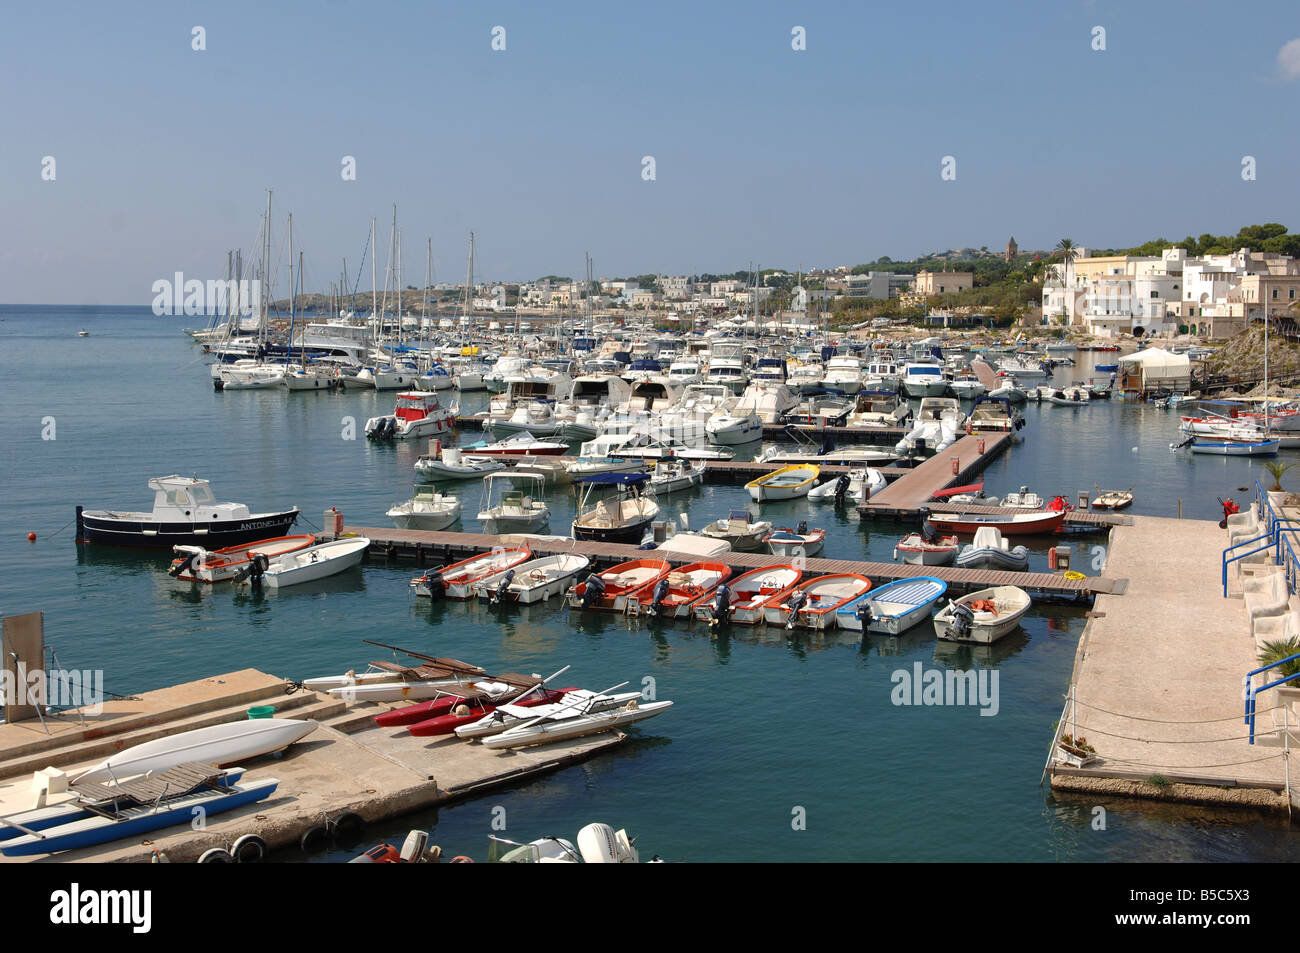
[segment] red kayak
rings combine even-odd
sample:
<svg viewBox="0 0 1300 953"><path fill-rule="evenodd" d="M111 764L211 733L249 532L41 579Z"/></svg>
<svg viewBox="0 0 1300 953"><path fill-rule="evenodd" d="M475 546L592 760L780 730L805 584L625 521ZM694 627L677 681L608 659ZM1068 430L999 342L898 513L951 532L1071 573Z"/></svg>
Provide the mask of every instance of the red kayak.
<svg viewBox="0 0 1300 953"><path fill-rule="evenodd" d="M483 699L503 701L539 684L539 680L515 673L475 680L471 690L450 690L430 700L382 713L374 717L375 724L382 727L394 727L410 725L449 713L455 705L477 699Z"/></svg>
<svg viewBox="0 0 1300 953"><path fill-rule="evenodd" d="M570 688L534 692L521 700L502 699L494 703L482 697L462 700L447 713L413 725L408 729L411 735L419 737L443 735L453 733L457 727L474 722L495 711L499 704L508 704L524 707L560 701L565 694L576 689Z"/></svg>

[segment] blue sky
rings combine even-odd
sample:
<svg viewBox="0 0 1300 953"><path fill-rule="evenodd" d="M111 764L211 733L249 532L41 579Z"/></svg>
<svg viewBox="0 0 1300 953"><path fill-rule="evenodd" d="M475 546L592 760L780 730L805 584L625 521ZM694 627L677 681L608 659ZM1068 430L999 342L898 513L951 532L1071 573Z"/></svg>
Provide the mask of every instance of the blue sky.
<svg viewBox="0 0 1300 953"><path fill-rule="evenodd" d="M373 215L380 219L381 279L393 202L398 205L406 284L423 280L425 238L432 238L438 280L463 280L468 231L477 233L477 276L505 280L580 273L588 250L599 274L726 272L756 264L789 268L849 264L964 246L1001 247L1012 233L1024 248L1052 247L1061 236L1100 248L1276 220L1300 230L1300 132L1295 121L1300 78L1279 70L1279 50L1300 35L1300 3L1263 0L1241 7L1205 2L931 3L653 3L240 3L27 4L0 12L0 301L145 304L158 277L223 277L227 248L242 247L251 260L267 187L274 190L273 227L282 264L285 213L292 211L311 290L325 290L346 257L355 270ZM340 178L342 156L356 156L356 181ZM1256 157L1257 180L1241 180L1242 156ZM956 180L939 177L943 156L956 158ZM492 27L505 26L506 50L492 51ZM206 51L190 49L195 25L206 30ZM642 180L642 156L655 157L655 180ZM806 50L790 48L795 25L806 29ZM46 155L56 158L56 180L40 178ZM1093 27L1105 27L1106 50L1092 50Z"/></svg>

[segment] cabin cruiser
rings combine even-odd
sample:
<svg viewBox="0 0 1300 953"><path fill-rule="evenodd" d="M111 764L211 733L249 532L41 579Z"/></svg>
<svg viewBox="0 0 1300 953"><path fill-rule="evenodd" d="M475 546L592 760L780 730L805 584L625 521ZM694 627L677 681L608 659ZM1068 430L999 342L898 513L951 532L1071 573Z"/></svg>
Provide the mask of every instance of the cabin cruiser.
<svg viewBox="0 0 1300 953"><path fill-rule="evenodd" d="M855 404L844 420L844 425L851 428L886 427L900 427L912 414L910 406L896 394L890 395L883 395L863 390L858 395Z"/></svg>
<svg viewBox="0 0 1300 953"><path fill-rule="evenodd" d="M709 383L726 385L734 394L740 394L748 383L748 374L745 368L743 353L743 347L740 342L715 340L710 346L710 355L705 377Z"/></svg>
<svg viewBox="0 0 1300 953"><path fill-rule="evenodd" d="M916 415L914 427L894 448L900 453L921 448L929 448L940 452L955 442L966 420L956 399L943 397L925 397Z"/></svg>
<svg viewBox="0 0 1300 953"><path fill-rule="evenodd" d="M856 395L862 387L863 379L861 363L859 359L851 355L835 355L826 362L822 386L828 388L838 390L850 396Z"/></svg>
<svg viewBox="0 0 1300 953"><path fill-rule="evenodd" d="M975 431L1002 431L1009 432L1021 429L1024 425L1024 417L1015 411L1009 399L985 395L977 398L969 416L970 430Z"/></svg>
<svg viewBox="0 0 1300 953"><path fill-rule="evenodd" d="M89 543L168 548L178 545L200 546L211 551L266 539L283 537L298 518L298 508L277 512L253 513L244 504L216 501L208 480L173 475L149 479L148 487L156 492L152 512L77 509L77 540Z"/></svg>
<svg viewBox="0 0 1300 953"><path fill-rule="evenodd" d="M956 377L950 382L949 387L958 398L964 400L972 400L984 394L987 390L977 377L968 374Z"/></svg>
<svg viewBox="0 0 1300 953"><path fill-rule="evenodd" d="M371 439L412 439L442 436L451 433L455 428L457 409L454 405L450 410L442 407L435 392L410 391L398 394L394 414L370 418L365 425L365 435Z"/></svg>
<svg viewBox="0 0 1300 953"><path fill-rule="evenodd" d="M646 473L626 473L605 472L584 476L578 481L584 490L578 506L578 515L572 523L573 539L604 542L640 544L650 530L652 521L659 515L659 508L652 492L646 492L645 487L651 476ZM597 498L600 491L614 490L614 495Z"/></svg>
<svg viewBox="0 0 1300 953"><path fill-rule="evenodd" d="M901 386L907 396L915 398L939 397L947 391L948 383L944 375L942 366L933 360L917 362L910 362L904 365Z"/></svg>
<svg viewBox="0 0 1300 953"><path fill-rule="evenodd" d="M671 380L684 386L702 381L703 375L699 360L694 357L675 361L670 364L667 375Z"/></svg>
<svg viewBox="0 0 1300 953"><path fill-rule="evenodd" d="M765 380L761 380L756 376L742 394L736 406L736 413L748 411L756 415L762 424L780 424L784 417L799 405L798 397L782 382Z"/></svg>
<svg viewBox="0 0 1300 953"><path fill-rule="evenodd" d="M786 385L797 393L804 393L822 388L822 380L825 375L825 369L820 362L814 361L807 363L802 363L791 372Z"/></svg>

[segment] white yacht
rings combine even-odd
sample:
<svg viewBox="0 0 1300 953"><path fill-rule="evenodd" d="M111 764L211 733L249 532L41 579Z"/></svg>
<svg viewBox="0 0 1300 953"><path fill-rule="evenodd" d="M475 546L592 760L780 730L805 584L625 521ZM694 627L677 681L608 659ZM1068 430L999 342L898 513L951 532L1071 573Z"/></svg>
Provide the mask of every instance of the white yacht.
<svg viewBox="0 0 1300 953"><path fill-rule="evenodd" d="M850 396L856 395L862 389L863 379L861 360L851 355L837 355L830 358L825 364L825 375L822 381L824 387L841 391Z"/></svg>
<svg viewBox="0 0 1300 953"><path fill-rule="evenodd" d="M904 365L901 386L908 397L916 398L937 397L946 392L948 385L941 365L934 361L910 362Z"/></svg>

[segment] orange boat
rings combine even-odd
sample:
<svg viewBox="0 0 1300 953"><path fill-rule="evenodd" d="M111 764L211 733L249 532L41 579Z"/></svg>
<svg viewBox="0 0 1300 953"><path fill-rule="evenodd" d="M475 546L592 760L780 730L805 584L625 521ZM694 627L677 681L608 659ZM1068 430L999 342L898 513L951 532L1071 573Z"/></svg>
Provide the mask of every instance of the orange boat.
<svg viewBox="0 0 1300 953"><path fill-rule="evenodd" d="M792 628L796 626L821 630L834 627L837 623L835 611L872 589L871 579L860 574L844 573L824 575L802 584L785 597L766 601L763 611L767 623Z"/></svg>
<svg viewBox="0 0 1300 953"><path fill-rule="evenodd" d="M724 564L715 562L699 562L684 566L670 572L652 587L644 590L636 600L637 611L641 614L648 614L676 618L687 618L696 604L707 599L717 587L731 576L731 569Z"/></svg>
<svg viewBox="0 0 1300 953"><path fill-rule="evenodd" d="M509 570L532 558L531 550L526 547L497 549L480 554L412 579L409 584L417 596L430 598L467 599L474 583L489 576Z"/></svg>
<svg viewBox="0 0 1300 953"><path fill-rule="evenodd" d="M194 545L177 545L172 548L179 558L174 559L167 573L176 578L193 582L216 583L230 580L242 569L249 565L251 552L264 553L269 556L280 555L309 547L315 543L315 535L305 534L272 538L210 551Z"/></svg>
<svg viewBox="0 0 1300 953"><path fill-rule="evenodd" d="M721 584L715 589L714 598L699 601L692 608L696 619L713 625L728 621L746 624L755 624L763 619L763 606L770 600L782 598L796 587L803 575L802 571L791 565L776 565L749 570L728 583Z"/></svg>
<svg viewBox="0 0 1300 953"><path fill-rule="evenodd" d="M585 581L570 588L566 596L569 607L626 611L629 598L634 600L669 574L672 566L664 559L638 559L619 564L598 574L592 573Z"/></svg>

